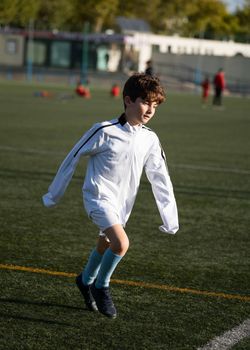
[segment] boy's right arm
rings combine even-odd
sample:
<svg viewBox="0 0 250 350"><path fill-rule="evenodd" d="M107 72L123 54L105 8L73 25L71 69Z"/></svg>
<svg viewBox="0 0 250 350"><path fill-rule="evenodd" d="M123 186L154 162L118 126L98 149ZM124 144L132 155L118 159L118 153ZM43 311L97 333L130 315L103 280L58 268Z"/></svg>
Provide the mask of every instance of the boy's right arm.
<svg viewBox="0 0 250 350"><path fill-rule="evenodd" d="M69 153L64 160L58 170L57 173L49 187L48 192L42 197L43 203L46 207L52 207L56 205L59 201L63 195L68 185L71 180L74 173L79 160L81 155L90 155L98 151L101 146L103 141L100 136L100 132L96 132L99 126L100 125L96 124L87 132L83 136L77 143Z"/></svg>

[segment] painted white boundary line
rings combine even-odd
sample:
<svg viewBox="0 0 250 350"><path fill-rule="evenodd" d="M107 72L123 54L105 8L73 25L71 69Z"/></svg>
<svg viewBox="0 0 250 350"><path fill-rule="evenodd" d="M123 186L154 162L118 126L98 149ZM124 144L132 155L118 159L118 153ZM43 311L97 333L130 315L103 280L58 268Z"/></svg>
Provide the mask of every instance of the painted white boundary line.
<svg viewBox="0 0 250 350"><path fill-rule="evenodd" d="M230 173L250 175L250 170L246 169L228 168L223 168L211 166L204 166L188 164L172 164L171 162L170 167L175 168L206 171ZM48 155L51 154L51 155L66 156L66 152L57 152L46 150L41 150L23 149L10 146L0 146L0 151L16 152L19 153Z"/></svg>
<svg viewBox="0 0 250 350"><path fill-rule="evenodd" d="M213 339L204 346L196 350L227 350L245 338L250 337L250 319L246 319L243 323L229 331L228 331L221 335Z"/></svg>

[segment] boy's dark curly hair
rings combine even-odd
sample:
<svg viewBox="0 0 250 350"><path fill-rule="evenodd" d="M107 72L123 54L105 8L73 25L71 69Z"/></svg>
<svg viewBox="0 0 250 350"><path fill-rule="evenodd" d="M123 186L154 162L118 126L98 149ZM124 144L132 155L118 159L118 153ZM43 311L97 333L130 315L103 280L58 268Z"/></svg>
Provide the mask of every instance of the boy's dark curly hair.
<svg viewBox="0 0 250 350"><path fill-rule="evenodd" d="M139 97L146 101L152 102L156 102L158 104L162 103L166 97L164 89L160 82L159 78L155 76L151 76L143 73L135 73L127 80L124 86L123 93L123 100L128 95L133 102Z"/></svg>

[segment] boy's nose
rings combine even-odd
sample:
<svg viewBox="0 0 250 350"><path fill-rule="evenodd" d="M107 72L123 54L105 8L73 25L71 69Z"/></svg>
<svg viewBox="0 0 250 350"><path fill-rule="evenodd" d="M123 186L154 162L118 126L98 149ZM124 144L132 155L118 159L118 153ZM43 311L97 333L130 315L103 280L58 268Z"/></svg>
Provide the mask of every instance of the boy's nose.
<svg viewBox="0 0 250 350"><path fill-rule="evenodd" d="M152 113L153 108L152 105L148 105L148 112L151 113Z"/></svg>

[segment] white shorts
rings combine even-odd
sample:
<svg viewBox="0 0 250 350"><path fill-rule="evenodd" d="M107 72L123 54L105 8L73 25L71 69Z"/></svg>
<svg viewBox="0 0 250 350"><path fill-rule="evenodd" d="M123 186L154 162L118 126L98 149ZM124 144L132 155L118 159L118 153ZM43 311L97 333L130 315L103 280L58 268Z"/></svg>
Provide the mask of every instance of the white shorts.
<svg viewBox="0 0 250 350"><path fill-rule="evenodd" d="M100 236L101 235L104 236L106 235L102 232L104 231L108 228L112 226L117 224L121 224L121 222L117 214L113 212L104 210L102 209L98 209L90 212L90 215L89 215L94 224L98 226L101 232Z"/></svg>

